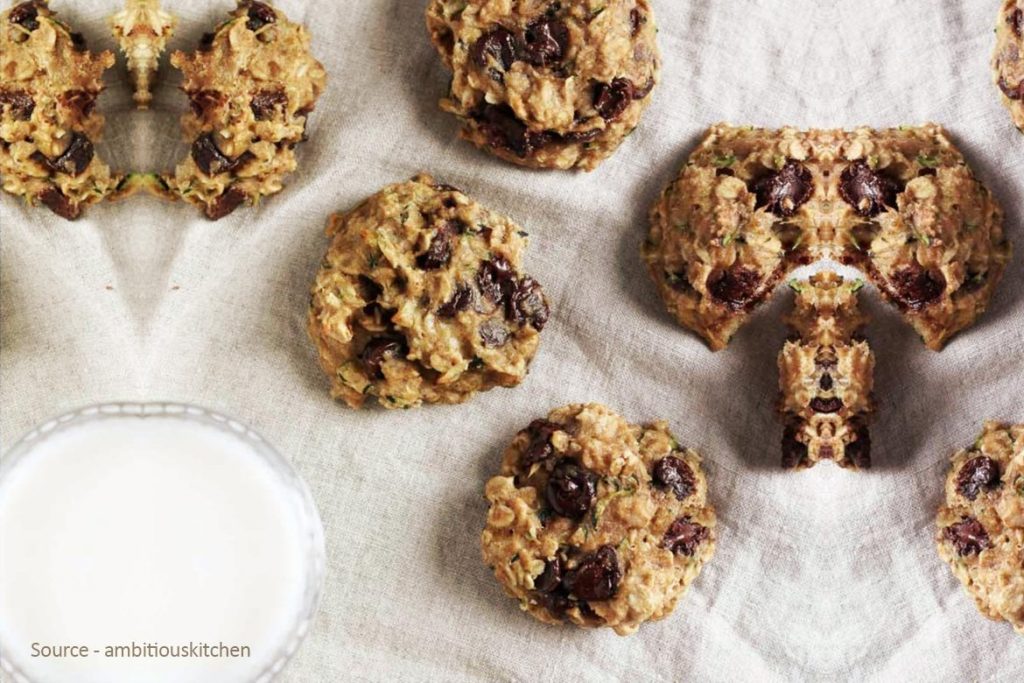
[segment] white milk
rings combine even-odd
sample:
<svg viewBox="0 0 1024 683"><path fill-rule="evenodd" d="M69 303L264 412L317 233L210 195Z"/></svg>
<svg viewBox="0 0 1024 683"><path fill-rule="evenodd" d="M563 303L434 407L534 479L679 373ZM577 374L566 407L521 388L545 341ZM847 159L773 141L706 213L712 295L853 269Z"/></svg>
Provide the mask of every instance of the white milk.
<svg viewBox="0 0 1024 683"><path fill-rule="evenodd" d="M144 417L121 415L74 419L23 449L17 446L0 481L0 660L34 683L254 682L276 663L280 667L303 633L318 592L322 566L322 528L304 488L271 450L206 417L162 414ZM249 656L191 657L132 656L106 657L108 646L185 648L191 644L249 648ZM87 657L31 656L64 646L78 646L64 655L88 653ZM162 412L162 406L133 406L136 411Z"/></svg>

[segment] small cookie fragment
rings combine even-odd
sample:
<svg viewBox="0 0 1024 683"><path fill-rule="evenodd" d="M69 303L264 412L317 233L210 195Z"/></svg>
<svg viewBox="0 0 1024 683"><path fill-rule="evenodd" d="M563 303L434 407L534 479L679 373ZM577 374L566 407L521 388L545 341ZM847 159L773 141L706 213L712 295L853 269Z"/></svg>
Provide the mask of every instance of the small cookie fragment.
<svg viewBox="0 0 1024 683"><path fill-rule="evenodd" d="M16 5L0 14L0 173L4 190L17 196L24 196L30 204L41 203L66 219L78 218L84 206L101 201L116 188L119 178L97 157L94 145L101 137L105 119L96 109L96 99L103 89L102 74L115 63L110 51L93 54L86 49L84 38L56 19L45 0L31 0Z"/></svg>
<svg viewBox="0 0 1024 683"><path fill-rule="evenodd" d="M237 9L211 34L205 35L196 53L187 54L179 51L171 54L171 64L184 73L183 88L190 100L190 109L182 118L184 137L191 145L190 156L165 178L170 189L186 200L203 208L208 218L218 220L245 203L253 203L282 189L283 178L297 168L295 146L305 139L307 119L326 83L326 72L310 52L310 35L304 27L289 21L285 15L268 4L251 0L239 0Z"/></svg>
<svg viewBox="0 0 1024 683"><path fill-rule="evenodd" d="M138 108L143 110L148 109L152 96L151 91L167 41L172 37L177 20L174 16L160 8L159 0L126 0L124 9L112 16L110 22L113 35L118 41L127 62L127 67L132 79L134 89L133 98Z"/></svg>
<svg viewBox="0 0 1024 683"><path fill-rule="evenodd" d="M1010 112L1015 125L1024 133L1024 3L1019 0L1004 0L999 13L996 28L996 45L992 63L995 84L999 88L1003 102Z"/></svg>
<svg viewBox="0 0 1024 683"><path fill-rule="evenodd" d="M485 494L491 506L481 539L483 559L510 596L520 600L520 607L542 622L553 624L571 623L583 627L612 627L620 636L635 632L643 622L665 618L714 553L716 516L709 501L699 453L680 446L663 422L635 426L603 405L591 404L562 407L535 421L517 435L504 453L501 473L486 484Z"/></svg>
<svg viewBox="0 0 1024 683"><path fill-rule="evenodd" d="M319 352L320 363L332 382L332 395L359 409L371 395L386 408L411 408L426 403L461 403L476 393L496 386L515 387L524 379L539 345L540 333L549 317L549 305L538 282L520 270L527 235L514 222L481 206L456 188L438 183L424 173L405 183L388 186L348 213L333 215L326 230L332 240L312 289L308 331Z"/></svg>
<svg viewBox="0 0 1024 683"><path fill-rule="evenodd" d="M661 73L653 14L648 0L525 0L514 3L496 3L490 0L432 0L427 9L427 25L433 43L453 75L449 93L440 106L462 120L462 137L505 160L528 167L593 170L617 148L637 125Z"/></svg>
<svg viewBox="0 0 1024 683"><path fill-rule="evenodd" d="M992 619L1008 621L1018 633L1024 634L1024 424L1014 425L989 421L972 447L954 454L945 487L945 504L938 511L936 540L940 557L950 565L954 574L974 600L982 614Z"/></svg>
<svg viewBox="0 0 1024 683"><path fill-rule="evenodd" d="M870 468L870 438L867 422L875 407L872 397L874 356L867 342L860 337L860 330L868 321L858 308L857 293L863 285L860 281L848 282L834 272L824 271L810 277L809 281L790 283L796 293L795 308L786 320L797 338L786 343L779 356L781 398L779 407L785 424L782 446L782 465L788 468L805 468L830 459L842 467Z"/></svg>
<svg viewBox="0 0 1024 683"><path fill-rule="evenodd" d="M651 211L651 229L642 254L668 308L678 321L703 336L714 351L722 348L783 277L798 266L829 258L862 269L885 297L898 307L929 348L939 350L957 332L971 325L985 309L1012 253L1003 231L1003 212L993 196L976 178L941 126L931 125L884 130L768 130L715 125Z"/></svg>

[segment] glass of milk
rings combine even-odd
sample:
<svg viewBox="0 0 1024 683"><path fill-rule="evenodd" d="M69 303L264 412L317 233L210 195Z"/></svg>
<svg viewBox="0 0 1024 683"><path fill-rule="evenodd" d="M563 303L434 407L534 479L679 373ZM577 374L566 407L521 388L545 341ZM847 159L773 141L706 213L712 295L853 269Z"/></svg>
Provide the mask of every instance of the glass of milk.
<svg viewBox="0 0 1024 683"><path fill-rule="evenodd" d="M65 415L36 428L5 453L0 465L0 671L19 683L251 683L271 680L286 664L310 626L323 582L325 557L322 525L308 489L288 463L266 441L238 422L194 406L162 404L103 404Z"/></svg>

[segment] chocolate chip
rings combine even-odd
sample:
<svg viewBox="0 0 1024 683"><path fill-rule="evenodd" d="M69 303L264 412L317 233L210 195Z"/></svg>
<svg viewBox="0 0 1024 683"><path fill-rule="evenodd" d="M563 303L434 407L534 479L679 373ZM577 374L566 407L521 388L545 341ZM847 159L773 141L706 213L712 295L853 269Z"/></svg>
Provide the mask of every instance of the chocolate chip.
<svg viewBox="0 0 1024 683"><path fill-rule="evenodd" d="M488 68L492 79L499 82L503 79L503 71L507 71L514 62L518 51L518 42L514 34L504 27L499 27L481 36L470 48L470 58L479 68ZM491 59L501 67L501 72L489 65Z"/></svg>
<svg viewBox="0 0 1024 683"><path fill-rule="evenodd" d="M516 283L515 276L509 263L503 256L496 256L481 265L476 277L477 286L484 297L496 305L502 305Z"/></svg>
<svg viewBox="0 0 1024 683"><path fill-rule="evenodd" d="M808 449L807 445L799 441L797 437L799 430L795 425L787 425L784 431L782 441L782 466L786 468L793 468L806 461L808 454Z"/></svg>
<svg viewBox="0 0 1024 683"><path fill-rule="evenodd" d="M784 165L782 169L760 179L753 184L752 189L756 196L756 208L763 208L782 218L789 218L796 214L799 208L809 200L813 193L813 176L805 166L797 161L789 160Z"/></svg>
<svg viewBox="0 0 1024 683"><path fill-rule="evenodd" d="M643 24L646 23L646 19L638 9L635 8L630 11L630 18L631 36L635 37L639 32Z"/></svg>
<svg viewBox="0 0 1024 683"><path fill-rule="evenodd" d="M761 281L760 275L755 271L736 264L728 270L717 268L709 274L706 284L708 290L715 299L735 310L740 310L749 306L754 302L757 289Z"/></svg>
<svg viewBox="0 0 1024 683"><path fill-rule="evenodd" d="M33 98L27 91L21 90L0 90L0 107L6 106L9 107L9 114L16 120L30 120L35 107L35 103Z"/></svg>
<svg viewBox="0 0 1024 683"><path fill-rule="evenodd" d="M490 348L495 348L503 346L507 343L511 335L510 331L506 325L499 320L493 318L484 321L479 328L479 336L484 346Z"/></svg>
<svg viewBox="0 0 1024 683"><path fill-rule="evenodd" d="M976 518L964 516L961 521L953 524L945 528L943 534L945 539L953 545L958 554L962 556L978 554L991 546L989 536L983 525Z"/></svg>
<svg viewBox="0 0 1024 683"><path fill-rule="evenodd" d="M1024 38L1024 10L1017 8L1007 17L1007 22L1010 26L1014 34L1019 38Z"/></svg>
<svg viewBox="0 0 1024 683"><path fill-rule="evenodd" d="M507 315L510 320L520 325L530 323L539 333L543 328L549 317L549 307L545 298L540 284L530 277L524 277L515 284L507 303Z"/></svg>
<svg viewBox="0 0 1024 683"><path fill-rule="evenodd" d="M898 194L904 190L902 184L893 178L875 171L862 159L850 164L841 174L839 188L841 197L856 210L859 215L868 218L876 216L883 211L885 207L896 208L896 199Z"/></svg>
<svg viewBox="0 0 1024 683"><path fill-rule="evenodd" d="M519 468L525 472L529 470L532 466L549 458L555 452L551 443L551 438L554 433L562 429L561 425L542 419L537 419L532 422L525 431L530 435L530 441L519 460Z"/></svg>
<svg viewBox="0 0 1024 683"><path fill-rule="evenodd" d="M595 552L583 557L577 566L566 573L564 583L570 594L580 600L589 601L599 601L611 599L615 595L622 576L615 548L609 544L599 547Z"/></svg>
<svg viewBox="0 0 1024 683"><path fill-rule="evenodd" d="M286 108L288 101L287 94L281 89L275 90L262 90L257 92L252 98L250 106L256 120L260 121L270 119L274 116L278 104Z"/></svg>
<svg viewBox="0 0 1024 683"><path fill-rule="evenodd" d="M830 373L824 373L821 377L819 381L819 388L823 391L831 391L834 385L834 381Z"/></svg>
<svg viewBox="0 0 1024 683"><path fill-rule="evenodd" d="M260 2L251 2L248 9L246 27L252 31L256 31L266 25L276 22L276 14L270 6Z"/></svg>
<svg viewBox="0 0 1024 683"><path fill-rule="evenodd" d="M399 335L392 334L371 338L361 352L360 357L370 377L383 378L382 366L385 361L392 358L401 358L405 357L407 350L405 339Z"/></svg>
<svg viewBox="0 0 1024 683"><path fill-rule="evenodd" d="M854 425L855 440L845 444L844 451L845 457L857 467L867 469L871 467L871 444L870 433L866 425L862 424Z"/></svg>
<svg viewBox="0 0 1024 683"><path fill-rule="evenodd" d="M456 288L451 299L440 306L437 312L439 316L446 318L454 318L460 312L468 309L473 304L473 293L471 287L461 282Z"/></svg>
<svg viewBox="0 0 1024 683"><path fill-rule="evenodd" d="M653 470L653 480L660 487L669 489L679 501L683 501L696 491L696 479L692 470L683 459L670 455L656 461Z"/></svg>
<svg viewBox="0 0 1024 683"><path fill-rule="evenodd" d="M668 549L677 554L691 556L695 553L700 543L708 538L709 532L707 528L697 523L691 521L686 517L679 517L668 528L662 540L662 547Z"/></svg>
<svg viewBox="0 0 1024 683"><path fill-rule="evenodd" d="M573 519L578 519L591 509L595 501L596 493L596 475L569 458L563 458L555 466L550 475L546 488L546 497L553 510L559 515Z"/></svg>
<svg viewBox="0 0 1024 683"><path fill-rule="evenodd" d="M938 271L924 268L914 260L911 265L895 272L892 278L892 284L899 302L903 305L913 310L920 310L941 297L945 290L946 282L944 275Z"/></svg>
<svg viewBox="0 0 1024 683"><path fill-rule="evenodd" d="M519 119L509 105L497 105L485 104L482 108L476 111L473 116L482 132L487 137L487 144L496 148L507 149L521 158L525 158L551 141L549 133L532 131Z"/></svg>
<svg viewBox="0 0 1024 683"><path fill-rule="evenodd" d="M814 412L821 414L830 414L838 412L843 408L843 401L837 397L828 398L816 397L811 400L809 405Z"/></svg>
<svg viewBox="0 0 1024 683"><path fill-rule="evenodd" d="M80 209L77 205L73 205L68 197L63 194L58 188L51 186L41 192L36 198L53 212L58 215L71 221L80 215Z"/></svg>
<svg viewBox="0 0 1024 683"><path fill-rule="evenodd" d="M534 66L539 67L549 66L561 62L567 50L569 43L569 32L565 23L558 19L548 17L544 17L529 24L523 34L520 46L520 54L524 60Z"/></svg>
<svg viewBox="0 0 1024 683"><path fill-rule="evenodd" d="M1000 484L1000 468L997 462L987 456L977 456L964 463L957 477L957 490L961 495L970 500L974 501L982 490L993 490Z"/></svg>
<svg viewBox="0 0 1024 683"><path fill-rule="evenodd" d="M73 176L77 176L84 172L94 156L94 148L89 138L80 133L74 133L68 146L61 155L53 159L48 158L38 151L32 154L31 158L53 172L58 173L65 173Z"/></svg>
<svg viewBox="0 0 1024 683"><path fill-rule="evenodd" d="M35 0L31 0L15 6L10 11L9 18L9 22L13 24L19 25L30 31L34 31L39 27L38 16L38 8Z"/></svg>
<svg viewBox="0 0 1024 683"><path fill-rule="evenodd" d="M216 175L220 173L233 171L242 166L255 156L247 151L235 159L231 159L224 155L217 146L214 140L213 133L207 133L197 138L192 146L191 153L193 159L199 168L207 175Z"/></svg>
<svg viewBox="0 0 1024 683"><path fill-rule="evenodd" d="M438 225L429 246L424 252L417 256L416 262L418 267L424 270L436 270L445 266L449 263L452 255L453 245L457 230L455 225L448 220Z"/></svg>
<svg viewBox="0 0 1024 683"><path fill-rule="evenodd" d="M633 83L626 78L616 78L610 84L600 83L594 86L593 97L593 104L600 116L607 121L613 121L620 117L632 101L635 93Z"/></svg>
<svg viewBox="0 0 1024 683"><path fill-rule="evenodd" d="M206 216L212 220L218 220L230 214L246 201L247 197L246 193L241 189L235 186L230 187L210 205L206 209Z"/></svg>
<svg viewBox="0 0 1024 683"><path fill-rule="evenodd" d="M998 83L1000 89L1009 99L1017 101L1024 100L1024 80L1021 80L1016 86L1012 86L1001 76Z"/></svg>
<svg viewBox="0 0 1024 683"><path fill-rule="evenodd" d="M95 108L97 94L92 92L77 89L75 90L69 90L61 94L59 99L62 105L66 108L73 111L80 117L84 118L89 116Z"/></svg>
<svg viewBox="0 0 1024 683"><path fill-rule="evenodd" d="M543 572L534 580L534 590L540 593L552 593L561 587L564 570L562 560L557 556L546 561Z"/></svg>

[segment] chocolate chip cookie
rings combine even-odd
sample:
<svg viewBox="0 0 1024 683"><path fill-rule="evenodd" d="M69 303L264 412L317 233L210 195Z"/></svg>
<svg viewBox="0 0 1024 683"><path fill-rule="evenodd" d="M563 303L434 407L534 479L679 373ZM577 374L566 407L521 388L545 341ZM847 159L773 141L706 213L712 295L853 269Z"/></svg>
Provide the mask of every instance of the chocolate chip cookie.
<svg viewBox="0 0 1024 683"><path fill-rule="evenodd" d="M159 0L126 0L124 9L110 17L112 32L126 58L127 66L134 88L133 98L138 109L147 109L152 99L151 89L158 71L160 59L174 30L176 18L160 8Z"/></svg>
<svg viewBox="0 0 1024 683"><path fill-rule="evenodd" d="M332 394L357 409L371 396L386 408L410 408L424 403L461 403L477 392L497 386L514 387L522 381L537 350L541 332L549 316L549 305L538 282L522 272L522 255L526 245L526 233L512 221L481 206L458 189L435 182L429 175L419 175L408 182L387 187L348 213L333 215L326 230L332 241L313 286L307 330L318 349L321 365L332 381Z"/></svg>
<svg viewBox="0 0 1024 683"><path fill-rule="evenodd" d="M858 293L864 284L859 281L847 282L835 272L823 271L802 282L792 281L790 285L796 293L794 309L786 320L795 338L787 342L779 356L780 388L780 409L785 426L782 444L782 463L784 467L803 468L812 466L823 460L830 460L843 467L870 468L870 437L866 421L874 409L872 397L874 354L859 332L868 320L859 310Z"/></svg>
<svg viewBox="0 0 1024 683"><path fill-rule="evenodd" d="M116 188L119 178L96 154L94 143L100 139L105 120L96 108L96 98L103 89L102 74L115 63L110 51L92 53L86 49L85 39L57 19L45 0L31 0L16 5L0 14L0 173L5 191L24 198L31 204L41 203L63 218L72 219L79 217L84 206L101 201Z"/></svg>
<svg viewBox="0 0 1024 683"><path fill-rule="evenodd" d="M190 156L164 179L171 191L203 209L208 217L215 220L228 215L243 203L253 203L282 189L283 178L297 168L295 146L305 139L307 119L326 83L326 74L321 64L311 55L309 31L266 3L250 0L239 0L237 9L211 33L205 35L196 53L173 52L170 63L184 73L183 89L190 99L190 109L182 118L184 137L191 145Z"/></svg>
<svg viewBox="0 0 1024 683"><path fill-rule="evenodd" d="M648 0L526 0L496 3L491 0L431 0L427 10L427 23L432 41L453 75L448 96L440 102L443 109L456 115L462 123L462 136L477 146L511 162L529 167L591 170L614 152L637 124L659 79L660 63L654 19Z"/></svg>
<svg viewBox="0 0 1024 683"><path fill-rule="evenodd" d="M1003 0L996 28L996 46L992 64L995 82L1001 92L1004 104L1009 110L1015 125L1024 132L1024 3L1019 0Z"/></svg>
<svg viewBox="0 0 1024 683"><path fill-rule="evenodd" d="M989 421L972 447L955 453L945 487L946 503L939 509L937 543L940 557L947 562L984 615L995 620L1006 620L1020 633L1024 634L1024 424L1012 425Z"/></svg>
<svg viewBox="0 0 1024 683"><path fill-rule="evenodd" d="M1010 257L1011 248L1003 232L1003 212L991 193L980 183L940 126L881 130L767 130L714 126L651 211L651 230L643 248L644 259L670 312L683 324L702 335L714 351L723 348L756 306L769 296L779 281L797 266L830 258L862 269L885 297L898 307L929 348L939 350L951 336L973 323L986 307Z"/></svg>
<svg viewBox="0 0 1024 683"><path fill-rule="evenodd" d="M665 618L714 552L716 515L708 499L706 478L701 468L701 457L693 450L680 446L663 422L635 426L603 405L591 404L560 407L517 434L505 452L500 474L486 483L485 494L491 506L481 540L483 558L507 593L520 601L520 607L542 622L553 624L571 623L584 627L608 626L622 636L635 632L642 622Z"/></svg>

